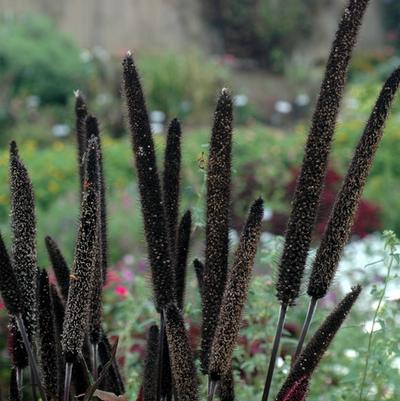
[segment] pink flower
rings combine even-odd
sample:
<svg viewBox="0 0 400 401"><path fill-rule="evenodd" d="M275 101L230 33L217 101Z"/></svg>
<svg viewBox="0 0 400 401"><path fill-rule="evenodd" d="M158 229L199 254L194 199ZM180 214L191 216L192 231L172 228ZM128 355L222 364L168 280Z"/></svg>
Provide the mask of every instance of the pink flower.
<svg viewBox="0 0 400 401"><path fill-rule="evenodd" d="M107 273L106 287L107 287L113 283L119 283L121 280L119 276L115 271L111 270L110 269Z"/></svg>
<svg viewBox="0 0 400 401"><path fill-rule="evenodd" d="M118 284L115 288L115 293L120 296L122 297L126 297L127 296L129 292L127 288L123 286L119 285Z"/></svg>

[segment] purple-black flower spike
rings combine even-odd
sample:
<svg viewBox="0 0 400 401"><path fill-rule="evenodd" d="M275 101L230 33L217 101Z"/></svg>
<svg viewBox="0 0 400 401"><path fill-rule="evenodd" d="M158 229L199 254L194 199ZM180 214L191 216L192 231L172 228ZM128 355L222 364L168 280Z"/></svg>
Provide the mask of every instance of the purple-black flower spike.
<svg viewBox="0 0 400 401"><path fill-rule="evenodd" d="M54 284L50 284L50 294L53 313L54 323L55 336L57 340L56 343L56 350L57 372L57 385L59 398L61 401L64 387L65 361L62 350L61 341L62 332L65 310L63 302Z"/></svg>
<svg viewBox="0 0 400 401"><path fill-rule="evenodd" d="M155 152L147 110L139 78L131 53L129 52L123 62L124 90L127 103L129 122L132 138L141 201L145 232L152 274L152 280L156 309L160 312L166 305L174 300L174 281L172 263L167 235L166 221L159 177L157 170Z"/></svg>
<svg viewBox="0 0 400 401"><path fill-rule="evenodd" d="M165 311L166 319L166 331L167 335L169 352L171 360L172 372L177 399L182 400L189 400L194 401L198 400L198 385L195 366L189 341L182 316L176 305L171 303L167 306Z"/></svg>
<svg viewBox="0 0 400 401"><path fill-rule="evenodd" d="M12 368L11 371L9 396L8 400L11 401L21 401L22 399L20 392L20 389L18 388L17 377L17 370L14 368Z"/></svg>
<svg viewBox="0 0 400 401"><path fill-rule="evenodd" d="M86 135L86 127L85 122L87 114L88 114L87 107L85 100L81 92L78 90L74 92L75 96L75 106L76 126L77 146L78 154L77 154L79 170L81 201L83 194L84 190L83 186L85 177L85 170L84 155L86 151L87 147L87 143L88 139Z"/></svg>
<svg viewBox="0 0 400 401"><path fill-rule="evenodd" d="M228 266L229 240L229 219L231 196L231 164L232 142L233 109L231 97L227 90L223 89L217 103L214 118L214 123L211 135L209 157L207 173L207 197L205 265L203 279L203 310L201 352L200 358L203 372L207 372L209 355L216 327L227 276Z"/></svg>
<svg viewBox="0 0 400 401"><path fill-rule="evenodd" d="M400 68L397 68L386 81L382 88L357 147L341 189L336 199L331 216L324 233L314 261L308 287L308 294L316 300L325 296L335 275L341 254L350 234L354 219L376 150L383 135L384 126L400 83Z"/></svg>
<svg viewBox="0 0 400 401"><path fill-rule="evenodd" d="M47 250L57 281L59 287L64 301L68 300L68 296L70 277L70 271L66 261L60 250L60 249L56 241L50 236L46 236L45 243Z"/></svg>
<svg viewBox="0 0 400 401"><path fill-rule="evenodd" d="M73 363L76 359L82 348L86 331L88 327L89 310L92 291L94 268L94 259L97 251L96 249L98 238L98 220L99 206L98 191L99 173L97 139L91 138L88 144L88 152L84 188L85 190L82 202L80 221L73 265L69 290L64 319L62 339L62 346L67 363Z"/></svg>
<svg viewBox="0 0 400 401"><path fill-rule="evenodd" d="M314 223L325 176L330 148L345 82L348 65L365 10L369 0L350 0L345 10L332 46L312 121L312 125L306 146L302 166L292 204L292 208L285 236L285 243L279 266L277 285L277 296L282 305L292 305L298 297L307 257L311 240Z"/></svg>
<svg viewBox="0 0 400 401"><path fill-rule="evenodd" d="M177 229L178 223L179 203L180 181L181 149L181 127L179 122L177 119L173 119L170 124L168 129L165 153L164 162L164 167L162 183L163 183L163 194L166 217L167 229L167 233L171 248L171 253L174 257L176 253Z"/></svg>
<svg viewBox="0 0 400 401"><path fill-rule="evenodd" d="M57 362L57 341L59 337L56 336L55 325L55 320L52 303L47 272L43 269L39 275L39 286L38 290L39 296L39 300L38 304L39 310L39 349L43 383L48 400L58 399L59 394L58 383L58 368L59 366Z"/></svg>
<svg viewBox="0 0 400 401"><path fill-rule="evenodd" d="M23 317L28 336L31 339L35 332L37 325L37 299L36 295L37 279L36 228L34 197L32 184L27 171L19 156L16 143L13 140L10 144L10 183L11 205L12 253L12 263L15 276L16 277L22 298L23 306Z"/></svg>
<svg viewBox="0 0 400 401"><path fill-rule="evenodd" d="M191 229L191 212L188 210L183 216L180 223L178 230L176 252L175 268L176 294L176 298L178 307L183 310L185 287L187 264L187 260L189 248Z"/></svg>
<svg viewBox="0 0 400 401"><path fill-rule="evenodd" d="M218 322L211 350L208 370L211 381L219 381L224 374L228 373L231 366L231 357L239 332L242 314L247 297L251 275L260 235L263 215L263 202L261 198L254 202L251 208L236 251L232 267L230 269L228 278L222 301Z"/></svg>
<svg viewBox="0 0 400 401"><path fill-rule="evenodd" d="M195 270L196 276L198 282L199 290L201 298L202 300L203 284L204 266L202 262L198 259L194 259L193 264Z"/></svg>
<svg viewBox="0 0 400 401"><path fill-rule="evenodd" d="M234 379L232 369L232 367L230 367L227 372L221 378L219 385L217 389L218 394L221 401L234 401L235 397L234 383Z"/></svg>
<svg viewBox="0 0 400 401"><path fill-rule="evenodd" d="M8 334L7 345L9 354L10 354L12 366L20 370L25 369L28 365L28 356L20 333L18 329L14 318L10 315L10 322L8 328Z"/></svg>
<svg viewBox="0 0 400 401"><path fill-rule="evenodd" d="M11 315L15 315L20 314L23 308L22 305L21 295L17 281L11 263L8 253L1 234L0 235L0 290L3 300L8 311Z"/></svg>
<svg viewBox="0 0 400 401"><path fill-rule="evenodd" d="M107 237L107 217L106 194L105 177L104 173L103 160L103 155L101 143L101 139L100 132L97 119L93 115L88 115L85 120L86 128L86 134L88 139L93 136L97 138L98 142L98 153L100 177L99 187L100 189L100 233L101 255L101 263L102 271L103 283L105 283L107 275L108 256Z"/></svg>
<svg viewBox="0 0 400 401"><path fill-rule="evenodd" d="M347 316L353 305L357 299L361 291L361 286L355 286L337 306L325 320L304 349L293 365L286 380L274 401L283 401L290 400L286 395L299 383L309 380L314 371L331 342Z"/></svg>
<svg viewBox="0 0 400 401"><path fill-rule="evenodd" d="M152 325L149 329L147 339L147 346L146 357L144 366L143 389L143 401L156 401L157 377L157 366L158 356L157 352L158 348L158 343L159 331L157 325Z"/></svg>

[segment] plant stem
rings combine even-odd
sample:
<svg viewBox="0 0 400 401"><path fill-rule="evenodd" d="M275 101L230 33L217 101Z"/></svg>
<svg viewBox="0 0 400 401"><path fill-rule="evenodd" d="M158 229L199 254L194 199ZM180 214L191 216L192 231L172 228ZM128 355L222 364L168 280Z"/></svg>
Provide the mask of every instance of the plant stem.
<svg viewBox="0 0 400 401"><path fill-rule="evenodd" d="M363 374L360 390L359 401L362 401L364 392L364 389L366 381L369 364L369 361L371 354L373 335L379 311L385 295L387 287L390 277L391 269L393 264L394 258L392 254L390 254L391 256L389 261L387 273L385 279L384 286L375 311L370 332L369 334L368 345L365 364Z"/></svg>
<svg viewBox="0 0 400 401"><path fill-rule="evenodd" d="M293 360L293 362L297 359L301 352L303 347L304 342L310 326L314 313L315 312L318 300L315 298L311 298L310 301L309 306L305 320L302 329L301 333Z"/></svg>
<svg viewBox="0 0 400 401"><path fill-rule="evenodd" d="M215 380L211 380L209 376L208 387L208 392L207 401L213 401L214 396L217 388L219 384L219 381Z"/></svg>
<svg viewBox="0 0 400 401"><path fill-rule="evenodd" d="M22 396L23 378L23 369L21 368L17 368L16 371L16 380L18 391L20 395L21 396Z"/></svg>
<svg viewBox="0 0 400 401"><path fill-rule="evenodd" d="M64 391L64 401L69 401L70 397L70 393L71 381L72 373L73 363L69 362L67 362L65 368L65 372Z"/></svg>
<svg viewBox="0 0 400 401"><path fill-rule="evenodd" d="M47 401L47 400L42 384L38 366L34 355L32 349L26 330L21 313L15 316L18 328L21 334L27 353L30 367L31 367L34 379L35 379L38 385L40 394L42 401Z"/></svg>
<svg viewBox="0 0 400 401"><path fill-rule="evenodd" d="M91 344L92 348L92 364L93 380L96 381L98 376L98 367L97 363L98 347L98 343L93 343Z"/></svg>
<svg viewBox="0 0 400 401"><path fill-rule="evenodd" d="M281 304L278 321L276 332L272 349L271 354L268 370L263 393L262 401L267 401L271 387L272 379L275 367L276 360L283 329L284 324L288 305L286 304Z"/></svg>

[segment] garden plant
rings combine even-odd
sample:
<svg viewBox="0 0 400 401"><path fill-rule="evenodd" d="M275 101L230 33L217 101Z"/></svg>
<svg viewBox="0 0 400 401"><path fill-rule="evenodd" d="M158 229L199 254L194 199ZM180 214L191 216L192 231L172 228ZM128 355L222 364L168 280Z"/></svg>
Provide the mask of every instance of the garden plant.
<svg viewBox="0 0 400 401"><path fill-rule="evenodd" d="M160 322L148 328L146 357L138 401L200 400L199 375L206 375L208 380L208 401L218 397L223 401L232 401L235 394L232 354L238 339L264 216L263 199L255 199L251 205L235 251L230 257L229 229L230 225L233 128L233 101L227 88L221 90L216 107L206 163L205 247L204 256L188 262L192 228L192 211L180 211L181 125L177 119L172 119L168 130L162 174L159 174L150 122L138 73L132 53L128 52L123 61L123 89L137 177L151 275L152 297ZM102 293L107 279L108 255L106 184L101 136L97 119L90 113L84 95L75 91L77 162L80 180L80 214L72 267L68 265L56 240L47 235L45 243L58 284L50 283L47 271L38 267L34 189L16 143L10 142L9 176L10 187L12 247L9 252L0 236L0 290L9 314L9 349L12 359L9 400L69 401L75 399L126 400L124 380L119 370L116 356L118 341L110 341L102 320ZM310 302L290 371L279 392L271 397L270 390L287 310L294 307L300 293L315 222L328 164L328 160L351 54L369 0L350 0L344 12L332 46L316 106L293 199L276 281L276 295L280 309L276 333L265 371L265 383L262 401L306 401L311 384L311 376L360 294L362 288L357 283L326 318L309 341L305 342L318 301L325 297L334 278L343 249L348 240L364 186L400 81L400 68L394 70L384 84L363 131L335 202L313 262L307 288ZM186 278L189 264L196 273L202 313L199 364L191 346L184 315ZM27 392L24 383L28 376L32 391Z"/></svg>

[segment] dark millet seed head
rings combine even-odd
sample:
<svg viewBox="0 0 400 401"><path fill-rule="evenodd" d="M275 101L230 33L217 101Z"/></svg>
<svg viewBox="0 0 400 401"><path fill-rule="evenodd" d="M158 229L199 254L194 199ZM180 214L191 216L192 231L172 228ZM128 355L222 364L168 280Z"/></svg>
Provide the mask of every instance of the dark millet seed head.
<svg viewBox="0 0 400 401"><path fill-rule="evenodd" d="M87 145L86 126L85 122L87 114L88 114L87 107L85 100L78 89L75 93L75 108L76 124L77 146L78 154L77 154L79 170L80 184L80 192L82 197L84 190L83 185L85 177L84 155L86 151Z"/></svg>
<svg viewBox="0 0 400 401"><path fill-rule="evenodd" d="M191 228L191 212L188 210L183 216L180 223L178 231L176 252L175 267L176 295L177 304L179 309L183 310L186 277L187 261L190 240Z"/></svg>
<svg viewBox="0 0 400 401"><path fill-rule="evenodd" d="M202 262L198 259L194 259L193 264L196 275L197 280L199 288L200 296L202 300L203 286L203 282L204 266Z"/></svg>
<svg viewBox="0 0 400 401"><path fill-rule="evenodd" d="M173 379L177 397L181 401L194 401L198 400L198 386L195 367L192 352L182 316L175 304L170 304L165 308L166 326L166 331L171 362Z"/></svg>
<svg viewBox="0 0 400 401"><path fill-rule="evenodd" d="M98 242L98 216L99 210L98 187L99 173L97 140L93 138L89 140L86 172L84 185L85 191L82 202L80 221L73 265L68 298L65 313L62 338L62 345L65 357L67 362L74 362L82 348L85 334L88 327L89 310L92 291L94 268L94 259L97 251L96 249Z"/></svg>
<svg viewBox="0 0 400 401"><path fill-rule="evenodd" d="M308 379L310 378L325 352L357 299L361 291L361 287L359 286L353 288L337 306L334 310L325 320L316 332L293 365L290 372L275 401L281 401L286 399L283 397L294 385L305 377Z"/></svg>
<svg viewBox="0 0 400 401"><path fill-rule="evenodd" d="M335 275L341 254L350 234L354 219L371 166L375 154L383 134L384 125L387 118L396 92L400 83L400 67L391 74L383 86L357 147L341 189L338 195L314 261L307 291L311 297L318 299L325 296Z"/></svg>
<svg viewBox="0 0 400 401"><path fill-rule="evenodd" d="M326 171L329 153L337 116L344 87L348 65L363 15L369 0L350 0L348 6L345 10L332 46L314 114L301 169L292 203L292 208L285 236L285 243L279 266L277 285L277 297L282 304L292 305L298 296L303 275L321 192Z"/></svg>
<svg viewBox="0 0 400 401"><path fill-rule="evenodd" d="M10 321L8 327L8 336L7 340L8 342L7 346L11 359L12 366L18 368L23 369L28 366L28 358L27 354L20 332L18 328L14 317L10 316Z"/></svg>
<svg viewBox="0 0 400 401"><path fill-rule="evenodd" d="M54 284L50 284L50 294L53 312L54 321L55 337L57 339L56 344L57 375L58 387L60 398L63 393L64 384L65 366L65 362L61 344L60 340L62 335L63 322L64 318L65 310L64 305L62 301Z"/></svg>
<svg viewBox="0 0 400 401"><path fill-rule="evenodd" d="M11 263L8 253L1 234L0 235L0 291L4 302L7 309L10 314L15 315L21 313L22 309L22 305L21 294L19 288Z"/></svg>
<svg viewBox="0 0 400 401"><path fill-rule="evenodd" d="M208 371L212 379L219 380L222 376L228 372L231 365L231 357L239 332L242 314L247 297L253 264L261 231L261 227L263 214L263 203L262 199L258 199L253 203L236 251L233 264L230 271L222 301L219 317L214 339L211 350Z"/></svg>
<svg viewBox="0 0 400 401"><path fill-rule="evenodd" d="M19 157L17 147L13 140L10 145L10 185L11 203L12 257L12 264L15 276L20 290L23 309L23 317L27 332L30 338L34 335L37 324L37 301L36 297L37 279L36 229L36 225L34 199L32 184L30 178L26 169Z"/></svg>
<svg viewBox="0 0 400 401"><path fill-rule="evenodd" d="M67 264L65 259L61 252L59 247L56 241L50 236L46 236L45 243L47 250L57 281L59 287L64 301L68 300L68 295L70 276L70 271Z"/></svg>
<svg viewBox="0 0 400 401"><path fill-rule="evenodd" d="M174 281L171 257L167 235L166 220L160 186L160 182L157 170L153 139L151 133L150 125L142 89L132 56L129 52L123 62L124 90L127 102L128 114L138 179L138 183L141 201L145 232L152 274L152 281L156 308L160 312L163 307L174 300Z"/></svg>
<svg viewBox="0 0 400 401"><path fill-rule="evenodd" d="M217 389L218 394L221 401L234 401L235 397L234 384L234 379L232 371L232 367L222 376Z"/></svg>
<svg viewBox="0 0 400 401"><path fill-rule="evenodd" d="M293 383L291 387L289 388L283 393L278 396L275 401L306 401L308 393L309 383L309 379L307 376L303 376L302 378Z"/></svg>
<svg viewBox="0 0 400 401"><path fill-rule="evenodd" d="M57 347L56 343L59 337L56 337L54 312L53 311L47 272L43 269L39 274L39 286L38 290L39 294L39 300L38 304L39 314L39 349L42 375L43 383L47 397L50 401L58 397L58 378L56 373L58 368L57 357Z"/></svg>
<svg viewBox="0 0 400 401"><path fill-rule="evenodd" d="M157 376L158 346L158 341L159 331L157 325L152 325L148 331L147 342L147 346L146 357L144 367L143 390L143 401L156 401Z"/></svg>
<svg viewBox="0 0 400 401"><path fill-rule="evenodd" d="M86 132L87 138L96 137L98 141L98 153L100 177L100 183L99 181L100 191L100 225L99 230L101 249L101 264L103 284L106 280L108 259L107 242L107 218L106 195L106 191L104 171L103 162L103 157L100 132L97 119L92 115L88 115L85 120L86 128Z"/></svg>
<svg viewBox="0 0 400 401"><path fill-rule="evenodd" d="M229 220L231 196L231 173L233 114L232 99L227 90L223 89L218 100L214 116L214 122L211 135L207 175L207 202L205 266L203 277L203 290L204 294L203 302L202 337L200 358L203 372L207 371L208 362L210 350L218 318L222 298L225 286L228 268L229 238Z"/></svg>
<svg viewBox="0 0 400 401"><path fill-rule="evenodd" d="M171 248L171 255L175 255L176 251L177 229L178 222L179 204L180 178L181 150L181 127L179 122L177 119L173 119L170 124L168 130L167 138L164 161L163 184L163 193L167 226L167 233Z"/></svg>

